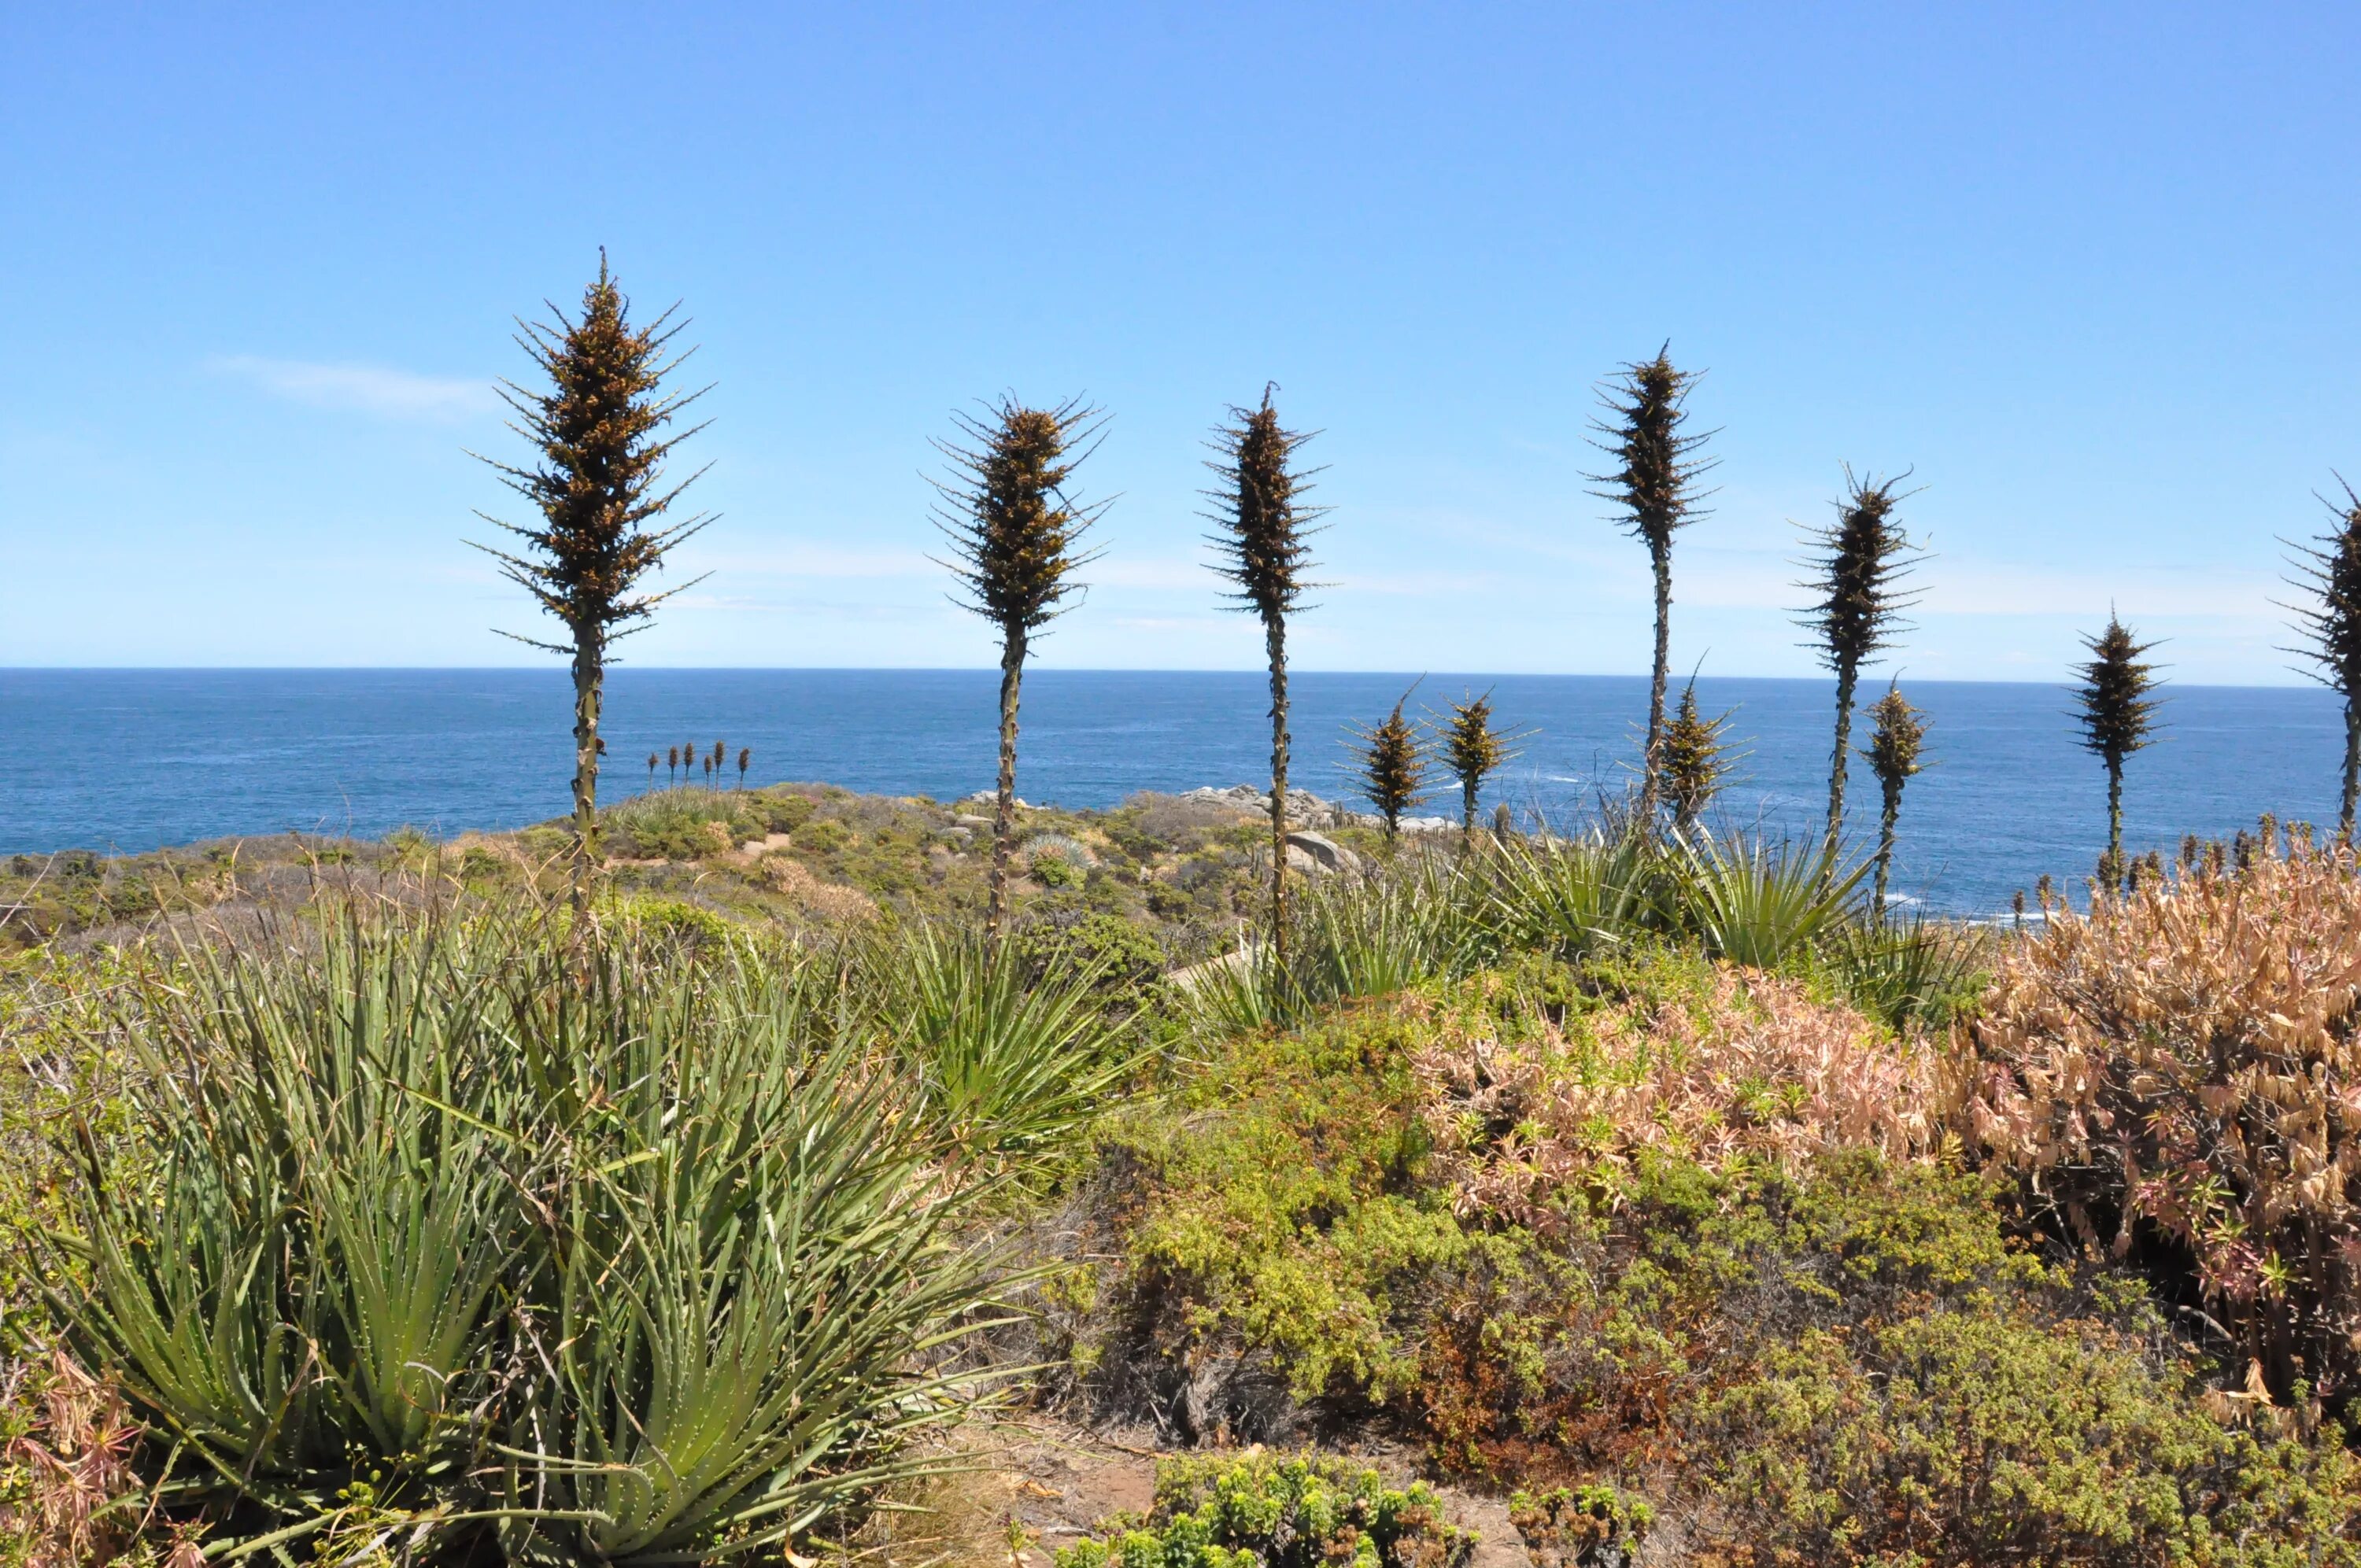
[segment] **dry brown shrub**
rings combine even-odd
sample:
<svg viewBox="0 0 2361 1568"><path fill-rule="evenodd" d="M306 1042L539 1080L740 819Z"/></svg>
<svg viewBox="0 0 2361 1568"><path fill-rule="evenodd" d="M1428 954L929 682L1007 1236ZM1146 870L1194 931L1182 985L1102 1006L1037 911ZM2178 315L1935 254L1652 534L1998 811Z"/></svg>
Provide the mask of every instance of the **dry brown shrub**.
<svg viewBox="0 0 2361 1568"><path fill-rule="evenodd" d="M2270 834L2244 871L2184 870L2080 916L2060 910L2044 933L2004 956L1974 1034L1965 1114L1973 1137L2017 1168L2081 1240L2189 1273L2231 1344L2235 1371L2255 1363L2282 1400L2300 1378L2339 1405L2350 1398L2361 1345L2361 1218L2348 1190L2361 1154L2361 1048L2355 1026L2361 996L2361 886L2349 849L2279 852Z"/></svg>
<svg viewBox="0 0 2361 1568"><path fill-rule="evenodd" d="M763 858L759 867L765 881L778 893L793 900L800 910L829 924L857 923L874 917L879 911L873 900L857 889L827 882L785 852L775 852Z"/></svg>
<svg viewBox="0 0 2361 1568"><path fill-rule="evenodd" d="M1481 1214L1545 1232L1556 1225L1562 1193L1579 1190L1614 1201L1643 1150L1679 1156L1715 1169L1741 1156L1771 1160L1793 1171L1811 1157L1839 1147L1872 1146L1896 1157L1925 1150L1939 1133L1937 1066L1927 1047L1895 1036L1850 1007L1816 1000L1799 981L1758 971L1717 966L1703 993L1687 1003L1642 1000L1582 1013L1570 1029L1547 1021L1525 1038L1505 1038L1496 1014L1478 1006L1452 1010L1413 1059L1429 1098L1427 1113L1462 1219Z"/></svg>
<svg viewBox="0 0 2361 1568"><path fill-rule="evenodd" d="M125 1505L137 1486L131 1464L141 1431L115 1387L89 1375L60 1351L38 1375L37 1420L31 1431L8 1444L5 1458L26 1476L21 1503L0 1502L0 1546L15 1543L28 1568L78 1568L81 1564L111 1561L122 1554L137 1533L138 1515ZM37 1376L32 1366L16 1368L18 1378ZM176 1549L170 1556L177 1563L190 1554Z"/></svg>

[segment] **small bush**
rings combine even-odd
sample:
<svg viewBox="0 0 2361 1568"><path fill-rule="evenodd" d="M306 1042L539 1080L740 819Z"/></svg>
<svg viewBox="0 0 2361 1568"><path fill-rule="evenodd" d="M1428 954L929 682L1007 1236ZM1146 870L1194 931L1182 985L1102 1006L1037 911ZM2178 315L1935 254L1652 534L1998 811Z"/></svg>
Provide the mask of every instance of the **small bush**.
<svg viewBox="0 0 2361 1568"><path fill-rule="evenodd" d="M1928 1147L1936 1134L1936 1064L1931 1050L1897 1038L1849 1008L1813 1000L1802 982L1662 952L1642 952L1599 974L1600 993L1572 1006L1533 1008L1505 975L1487 975L1447 1000L1413 1057L1442 1159L1437 1170L1457 1187L1460 1210L1547 1230L1566 1203L1619 1193L1643 1149L1718 1169L1741 1157L1774 1161L1791 1171L1814 1156L1865 1146L1902 1157Z"/></svg>
<svg viewBox="0 0 2361 1568"><path fill-rule="evenodd" d="M1594 1483L1576 1487L1562 1487L1538 1495L1518 1492L1510 1497L1510 1517L1524 1539L1533 1568L1619 1568L1631 1561L1653 1523L1653 1510L1646 1501L1627 1495L1610 1485Z"/></svg>
<svg viewBox="0 0 2361 1568"><path fill-rule="evenodd" d="M1463 1568L1473 1549L1475 1537L1444 1522L1439 1498L1422 1483L1400 1490L1386 1486L1376 1471L1336 1460L1254 1453L1235 1458L1184 1458L1159 1463L1154 1507L1145 1519L1056 1552L1057 1568Z"/></svg>
<svg viewBox="0 0 2361 1568"><path fill-rule="evenodd" d="M1077 971L1093 976L1095 992L1118 1012L1134 1012L1163 1001L1166 954L1153 934L1133 921L1114 914L1095 913L1068 918L1051 917L1035 922L1019 933L1015 945L1032 983Z"/></svg>
<svg viewBox="0 0 2361 1568"><path fill-rule="evenodd" d="M2290 1400L2305 1388L2340 1409L2354 1397L2361 1365L2361 1213L2347 1183L2361 1157L2361 885L2347 850L2280 856L2268 843L2244 872L2190 871L2101 903L2087 916L2058 910L2044 932L2006 953L1973 1035L1977 1056L1968 1113L1974 1136L2024 1176L2067 1234L2159 1269L2204 1302L2224 1329L2233 1376L2254 1362L2275 1397Z"/></svg>
<svg viewBox="0 0 2361 1568"><path fill-rule="evenodd" d="M2332 1440L2316 1443L2228 1427L2205 1413L2178 1377L2150 1370L2136 1341L2094 1321L2044 1325L2002 1310L1908 1317L1846 1337L1817 1328L1768 1355L1759 1375L1702 1405L1697 1435L1723 1501L1744 1520L1742 1563L1869 1568L1904 1563L2080 1563L2131 1568L2163 1563L2273 1566L2361 1563L2361 1467Z"/></svg>

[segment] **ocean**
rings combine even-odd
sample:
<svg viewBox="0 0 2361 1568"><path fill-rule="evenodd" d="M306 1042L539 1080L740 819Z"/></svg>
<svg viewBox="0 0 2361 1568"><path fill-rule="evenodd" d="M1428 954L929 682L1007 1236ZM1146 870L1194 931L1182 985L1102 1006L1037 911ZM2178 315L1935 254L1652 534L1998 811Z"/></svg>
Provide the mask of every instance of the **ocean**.
<svg viewBox="0 0 2361 1568"><path fill-rule="evenodd" d="M570 768L570 686L562 670L0 670L0 852L119 851L292 830L375 836L406 824L436 834L512 828L565 813ZM609 676L604 799L649 788L648 752L715 742L752 751L749 782L825 781L860 791L955 798L992 784L997 675L992 671L634 669L626 664ZM1989 914L2045 872L2067 880L2088 875L2105 839L2103 770L2076 744L2069 691L2048 685L1912 682L1907 695L1928 714L1927 769L1907 788L1894 889L1946 914ZM1024 685L1018 793L1034 803L1105 807L1134 793L1268 779L1267 689L1259 674L1038 671ZM2227 835L2262 814L2333 822L2343 726L2335 697L2320 688L2166 687L2162 740L2127 763L2126 843L2169 851L2184 834ZM1562 821L1630 781L1647 692L1642 677L1427 674L1410 698L1417 713L1489 688L1500 724L1534 731L1485 798ZM1719 815L1774 833L1812 834L1824 817L1833 689L1828 681L1707 678L1697 687L1708 713L1732 712L1728 733L1743 754ZM1411 683L1407 674L1303 673L1293 677L1295 782L1332 799L1347 795L1346 725L1378 721ZM1850 830L1864 847L1876 832L1877 784L1856 759L1849 790ZM1422 810L1455 813L1455 790Z"/></svg>

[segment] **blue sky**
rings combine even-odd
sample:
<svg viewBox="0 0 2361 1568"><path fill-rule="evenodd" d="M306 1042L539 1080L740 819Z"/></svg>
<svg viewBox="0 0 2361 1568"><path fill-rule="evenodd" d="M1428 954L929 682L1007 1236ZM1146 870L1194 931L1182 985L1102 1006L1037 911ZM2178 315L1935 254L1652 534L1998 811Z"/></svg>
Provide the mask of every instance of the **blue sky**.
<svg viewBox="0 0 2361 1568"><path fill-rule="evenodd" d="M987 629L947 605L927 520L928 440L978 396L1090 394L1115 416L1084 488L1112 495L1093 594L1038 653L1068 667L1251 667L1261 654L1252 624L1218 609L1195 515L1206 428L1272 379L1290 422L1321 429L1326 591L1295 638L1305 668L1635 672L1648 652L1645 560L1587 493L1585 431L1601 375L1659 345L1709 372L1692 404L1721 460L1715 514L1679 538L1674 657L1728 675L1806 673L1791 619L1797 527L1825 521L1841 467L1916 470L1908 519L1938 552L1902 665L1923 677L2057 679L2113 601L2188 681L2288 681L2277 537L2316 532L2334 468L2361 478L2360 13L2350 7L1558 5L412 6L394 20L357 8L7 6L0 16L0 289L11 319L0 409L0 664L487 664L536 659L489 629L545 630L464 543L507 499L467 449L518 456L487 389L522 367L509 317L577 296L603 243L641 309L685 302L713 425L691 445L719 521L679 561L711 576L625 651L650 664L969 665L991 661Z"/></svg>

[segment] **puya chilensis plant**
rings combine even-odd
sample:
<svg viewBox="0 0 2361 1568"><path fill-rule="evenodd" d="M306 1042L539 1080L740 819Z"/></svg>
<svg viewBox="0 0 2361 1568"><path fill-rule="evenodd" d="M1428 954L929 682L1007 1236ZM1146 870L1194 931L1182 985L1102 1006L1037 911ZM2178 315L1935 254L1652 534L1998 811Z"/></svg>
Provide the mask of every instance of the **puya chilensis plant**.
<svg viewBox="0 0 2361 1568"><path fill-rule="evenodd" d="M2310 672L2341 696L2345 724L2338 836L2349 845L2353 840L2357 796L2361 798L2361 499L2340 478L2345 496L2343 505L2322 497L2337 521L2311 545L2298 548L2294 583L2310 594L2312 602L2292 608L2305 645L2294 651L2317 668Z"/></svg>
<svg viewBox="0 0 2361 1568"><path fill-rule="evenodd" d="M2081 683L2076 696L2084 748L2102 760L2108 775L2109 846L2100 869L2100 880L2111 893L2122 889L2125 872L2122 849L2122 784L2124 761L2153 741L2157 702L2151 695L2157 684L2154 666L2142 660L2155 644L2140 642L2113 613L2103 633L2083 639L2092 656L2080 670Z"/></svg>
<svg viewBox="0 0 2361 1568"><path fill-rule="evenodd" d="M1214 569L1236 587L1230 597L1240 609L1257 615L1264 627L1271 697L1272 754L1270 797L1270 926L1275 956L1283 967L1286 954L1287 790L1290 744L1286 642L1287 620L1301 606L1311 562L1307 525L1327 509L1305 505L1309 474L1296 470L1295 453L1312 434L1285 429L1271 401L1275 385L1267 385L1257 408L1232 407L1234 423L1218 428L1213 444L1217 458L1208 464L1221 483L1204 494L1213 506L1208 517L1221 530L1213 539L1219 554Z"/></svg>
<svg viewBox="0 0 2361 1568"><path fill-rule="evenodd" d="M1846 496L1837 503L1837 522L1810 535L1821 553L1808 563L1813 575L1802 586L1819 597L1802 620L1815 634L1814 651L1837 678L1836 712L1829 779L1827 842L1832 852L1841 838L1848 758L1855 695L1860 670L1907 628L1900 615L1915 599L1904 587L1916 551L1894 511L1908 493L1897 488L1908 475L1884 479L1856 476L1846 467Z"/></svg>
<svg viewBox="0 0 2361 1568"><path fill-rule="evenodd" d="M1697 478L1714 465L1694 455L1713 433L1686 433L1686 398L1701 373L1678 370L1668 358L1668 342L1652 361L1627 365L1600 392L1609 418L1594 422L1595 444L1616 459L1612 472L1587 477L1605 488L1592 493L1616 505L1618 521L1648 549L1653 580L1654 633L1649 713L1643 751L1642 817L1651 822L1661 795L1665 700L1668 684L1672 543L1675 532L1707 514L1697 507Z"/></svg>
<svg viewBox="0 0 2361 1568"><path fill-rule="evenodd" d="M1484 781L1519 755L1514 743L1530 736L1530 729L1506 733L1494 728L1490 691L1479 696L1469 695L1452 706L1450 715L1440 726L1444 766L1461 786L1463 811L1463 842L1473 845L1480 791Z"/></svg>
<svg viewBox="0 0 2361 1568"><path fill-rule="evenodd" d="M1351 747L1353 773L1359 791L1382 818L1389 848L1398 844L1401 815L1425 799L1429 761L1414 725L1403 713L1410 693L1396 702L1389 717L1375 727L1355 727Z"/></svg>
<svg viewBox="0 0 2361 1568"><path fill-rule="evenodd" d="M577 915L587 913L596 861L596 795L603 677L611 641L645 623L657 605L694 583L653 595L635 591L676 545L711 522L711 513L663 521L696 474L667 488L661 478L665 458L701 425L666 436L662 432L704 391L665 391L664 381L695 350L671 354L669 345L686 323L672 323L676 305L645 325L634 325L601 249L598 276L585 291L578 317L552 305L553 323L519 323L518 342L551 383L544 392L500 382L500 394L517 417L509 427L530 441L539 457L531 468L482 459L542 513L540 527L520 526L477 514L526 542L524 555L480 545L568 631L571 641L558 644L503 632L528 645L571 656L575 692L572 902Z"/></svg>
<svg viewBox="0 0 2361 1568"><path fill-rule="evenodd" d="M1736 762L1723 735L1732 716L1730 712L1708 719L1697 707L1694 674L1686 687L1664 734L1663 796L1673 814L1675 828L1685 832L1693 829L1729 778Z"/></svg>
<svg viewBox="0 0 2361 1568"><path fill-rule="evenodd" d="M1873 724L1872 742L1861 750L1881 786L1882 801L1880 838L1874 862L1874 909L1882 914L1886 905L1891 861L1895 844L1899 811L1906 781L1921 770L1926 725L1923 714L1900 694L1897 682L1890 682L1888 693L1869 709Z"/></svg>
<svg viewBox="0 0 2361 1568"><path fill-rule="evenodd" d="M934 444L952 466L951 478L939 482L936 520L951 546L950 568L965 596L957 601L994 625L1002 637L998 765L987 930L995 944L1006 926L1009 869L1015 837L1016 768L1021 675L1030 641L1082 590L1071 574L1096 556L1079 548L1081 540L1110 502L1082 504L1065 490L1074 470L1094 449L1105 424L1101 411L1079 398L1039 409L1005 394L981 419L957 414L960 439Z"/></svg>

